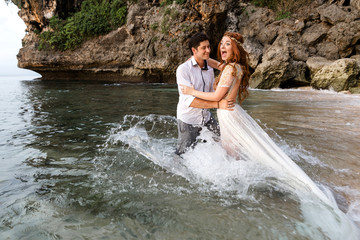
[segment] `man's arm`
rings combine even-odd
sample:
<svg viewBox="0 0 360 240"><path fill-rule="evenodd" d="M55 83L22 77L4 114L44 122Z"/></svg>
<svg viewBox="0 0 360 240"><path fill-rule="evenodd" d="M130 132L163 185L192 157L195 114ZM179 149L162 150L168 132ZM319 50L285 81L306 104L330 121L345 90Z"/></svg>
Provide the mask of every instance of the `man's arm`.
<svg viewBox="0 0 360 240"><path fill-rule="evenodd" d="M206 109L216 108L223 109L227 110L232 111L234 106L234 100L229 100L223 99L218 102L214 101L208 101L197 98L195 98L190 105L190 107Z"/></svg>
<svg viewBox="0 0 360 240"><path fill-rule="evenodd" d="M221 63L216 60L211 58L210 57L207 61L210 67L214 68L221 71L223 70L224 64L220 64L222 65L219 64Z"/></svg>
<svg viewBox="0 0 360 240"><path fill-rule="evenodd" d="M218 108L218 102L214 101L207 101L202 99L196 98L195 98L190 105L190 107L199 108L205 109Z"/></svg>

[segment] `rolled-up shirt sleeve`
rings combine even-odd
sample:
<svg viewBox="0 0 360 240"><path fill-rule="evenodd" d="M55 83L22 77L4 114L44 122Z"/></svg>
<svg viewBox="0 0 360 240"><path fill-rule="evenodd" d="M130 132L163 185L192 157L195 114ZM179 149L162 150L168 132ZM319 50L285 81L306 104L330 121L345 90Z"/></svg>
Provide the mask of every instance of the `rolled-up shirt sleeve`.
<svg viewBox="0 0 360 240"><path fill-rule="evenodd" d="M194 96L190 95L183 94L181 90L180 89L180 84L188 86L191 86L192 84L189 75L190 71L186 71L186 70L185 66L181 66L177 69L176 73L176 77L178 86L178 90L179 94L180 102L183 102L189 108L192 102L195 98Z"/></svg>
<svg viewBox="0 0 360 240"><path fill-rule="evenodd" d="M189 107L190 107L190 106L192 102L195 98L194 96L188 95L184 95L185 99L184 101L186 106Z"/></svg>

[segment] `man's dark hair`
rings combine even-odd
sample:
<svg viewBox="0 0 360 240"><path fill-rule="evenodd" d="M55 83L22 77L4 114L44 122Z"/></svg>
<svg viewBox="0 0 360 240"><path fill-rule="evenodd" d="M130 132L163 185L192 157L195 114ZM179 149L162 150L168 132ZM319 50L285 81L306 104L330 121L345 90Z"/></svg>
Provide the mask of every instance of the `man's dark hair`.
<svg viewBox="0 0 360 240"><path fill-rule="evenodd" d="M202 32L197 32L199 33L195 33L190 39L188 43L188 46L191 52L191 54L193 54L192 49L193 48L197 49L199 47L200 43L207 40L209 41L209 37L207 36L208 35Z"/></svg>

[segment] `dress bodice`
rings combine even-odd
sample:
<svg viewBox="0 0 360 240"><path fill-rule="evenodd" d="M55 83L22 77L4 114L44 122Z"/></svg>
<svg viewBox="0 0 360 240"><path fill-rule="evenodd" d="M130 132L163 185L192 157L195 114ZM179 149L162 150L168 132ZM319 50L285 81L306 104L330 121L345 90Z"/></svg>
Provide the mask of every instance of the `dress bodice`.
<svg viewBox="0 0 360 240"><path fill-rule="evenodd" d="M231 63L227 65L226 65L222 73L221 74L220 79L218 85L218 87L229 87L228 91L225 97L223 98L228 99L231 94L234 91L238 91L239 89L237 88L236 90L235 86L237 82L238 79L241 79L243 74L240 64ZM234 77L233 72L236 71L236 73Z"/></svg>

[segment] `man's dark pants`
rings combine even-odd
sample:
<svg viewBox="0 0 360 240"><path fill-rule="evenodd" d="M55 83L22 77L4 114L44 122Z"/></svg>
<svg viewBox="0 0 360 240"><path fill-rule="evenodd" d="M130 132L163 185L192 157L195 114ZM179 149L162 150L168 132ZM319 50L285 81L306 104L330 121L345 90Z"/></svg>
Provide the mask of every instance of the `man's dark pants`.
<svg viewBox="0 0 360 240"><path fill-rule="evenodd" d="M197 139L196 139L200 134L201 129L202 131L202 127L189 124L185 123L177 118L178 128L178 140L177 147L175 153L179 155L180 155L186 152L190 147L194 147L196 145ZM216 120L211 116L210 120L205 124L205 128L206 127L211 131L218 136L220 136L220 131L219 126Z"/></svg>

